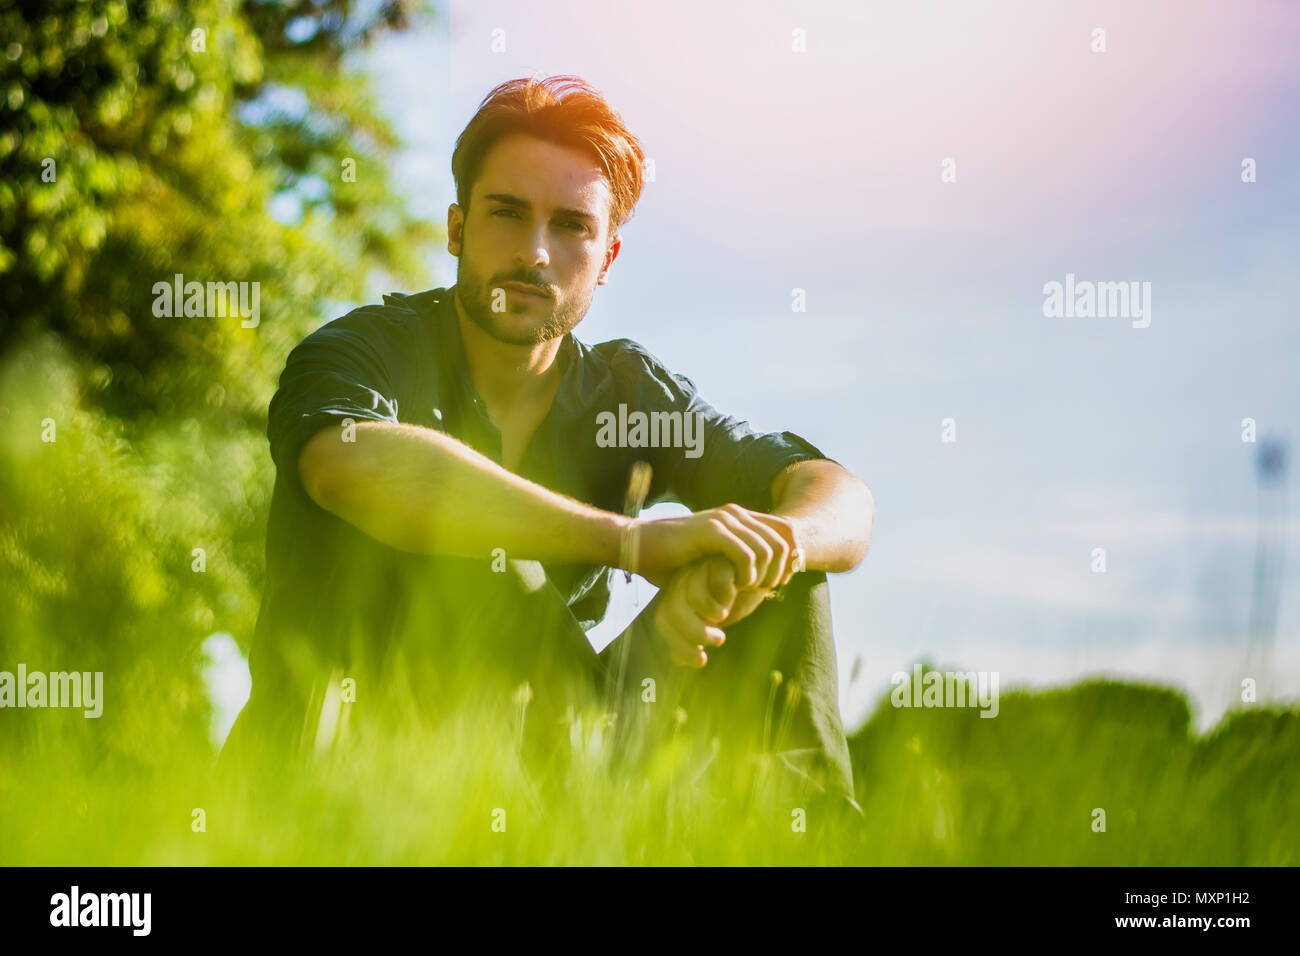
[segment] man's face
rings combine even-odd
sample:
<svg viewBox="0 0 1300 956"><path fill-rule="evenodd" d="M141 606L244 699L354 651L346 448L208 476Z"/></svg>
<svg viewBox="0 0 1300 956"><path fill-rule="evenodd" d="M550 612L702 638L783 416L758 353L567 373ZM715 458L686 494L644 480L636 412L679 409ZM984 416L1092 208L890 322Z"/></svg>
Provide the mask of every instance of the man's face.
<svg viewBox="0 0 1300 956"><path fill-rule="evenodd" d="M457 294L468 317L495 340L515 345L535 345L567 334L586 315L597 284L605 284L608 269L618 252L620 241L608 237L611 192L602 172L584 153L526 135L516 135L499 140L488 153L470 195L468 211L453 203L448 214L448 250L458 257ZM516 282L542 294L529 295L514 286Z"/></svg>

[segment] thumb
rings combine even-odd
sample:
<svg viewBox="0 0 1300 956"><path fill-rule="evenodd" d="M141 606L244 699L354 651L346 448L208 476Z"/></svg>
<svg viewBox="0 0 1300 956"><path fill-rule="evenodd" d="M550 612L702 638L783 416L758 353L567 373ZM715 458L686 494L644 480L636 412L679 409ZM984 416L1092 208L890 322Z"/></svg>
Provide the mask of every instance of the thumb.
<svg viewBox="0 0 1300 956"><path fill-rule="evenodd" d="M708 582L710 591L715 599L728 611L737 596L738 591L735 580L735 572L734 567L727 559L715 558L708 562Z"/></svg>

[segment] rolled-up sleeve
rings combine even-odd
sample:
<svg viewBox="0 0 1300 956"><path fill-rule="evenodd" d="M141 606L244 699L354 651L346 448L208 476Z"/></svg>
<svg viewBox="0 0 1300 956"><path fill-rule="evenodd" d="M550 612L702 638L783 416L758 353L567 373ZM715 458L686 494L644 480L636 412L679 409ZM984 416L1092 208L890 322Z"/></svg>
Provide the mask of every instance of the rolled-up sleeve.
<svg viewBox="0 0 1300 956"><path fill-rule="evenodd" d="M301 489L296 466L301 449L315 433L328 426L338 427L345 419L398 422L398 404L393 382L381 347L361 330L343 320L336 320L308 336L291 351L268 410L267 434L274 463L294 488Z"/></svg>
<svg viewBox="0 0 1300 956"><path fill-rule="evenodd" d="M649 412L682 412L685 431L686 416L691 416L690 434L696 437L696 448L666 447L647 449L656 472L662 474L665 497L697 511L733 502L754 510L765 512L772 511L771 488L773 480L783 469L796 462L821 459L834 461L818 448L792 431L757 432L745 421L725 415L701 398L694 383L684 375L670 372L649 354L639 406Z"/></svg>

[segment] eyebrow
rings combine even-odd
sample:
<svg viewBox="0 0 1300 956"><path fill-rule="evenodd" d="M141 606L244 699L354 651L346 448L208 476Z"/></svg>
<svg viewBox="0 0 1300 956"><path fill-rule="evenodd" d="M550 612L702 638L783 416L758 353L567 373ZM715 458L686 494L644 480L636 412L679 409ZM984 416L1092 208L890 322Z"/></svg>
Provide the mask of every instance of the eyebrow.
<svg viewBox="0 0 1300 956"><path fill-rule="evenodd" d="M532 204L528 201L514 195L493 193L482 197L486 201L494 201L512 207L531 210ZM598 223L597 217L583 210L568 207L556 209L557 214L581 219L593 225Z"/></svg>

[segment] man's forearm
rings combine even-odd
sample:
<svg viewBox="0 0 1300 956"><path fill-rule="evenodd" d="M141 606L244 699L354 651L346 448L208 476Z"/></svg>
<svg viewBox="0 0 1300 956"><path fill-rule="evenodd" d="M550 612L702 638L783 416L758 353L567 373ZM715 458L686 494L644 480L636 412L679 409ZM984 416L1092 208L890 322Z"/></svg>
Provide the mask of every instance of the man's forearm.
<svg viewBox="0 0 1300 956"><path fill-rule="evenodd" d="M515 474L456 439L435 430L407 424L359 422L353 442L344 443L328 428L304 445L298 468L308 494L320 505L385 544L408 552L487 558L500 547L508 558L532 559L544 562L618 564L619 532L626 519L559 494Z"/></svg>
<svg viewBox="0 0 1300 956"><path fill-rule="evenodd" d="M866 485L838 464L824 460L812 460L797 463L783 470L773 482L772 497L775 504L772 513L794 521L799 544L804 549L806 569L837 573L852 570L861 562L868 548L874 517L874 499Z"/></svg>

